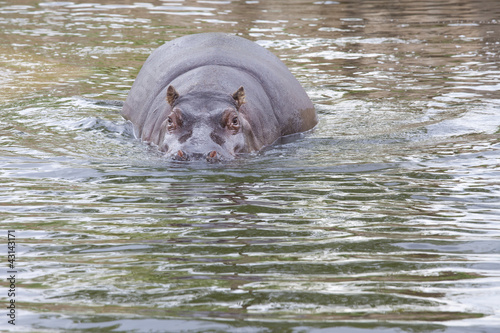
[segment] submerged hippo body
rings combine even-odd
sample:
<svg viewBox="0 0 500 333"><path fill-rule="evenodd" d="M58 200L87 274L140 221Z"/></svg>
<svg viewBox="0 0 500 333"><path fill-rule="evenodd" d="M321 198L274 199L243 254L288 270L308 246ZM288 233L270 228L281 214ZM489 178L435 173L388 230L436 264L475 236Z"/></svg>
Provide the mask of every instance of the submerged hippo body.
<svg viewBox="0 0 500 333"><path fill-rule="evenodd" d="M177 159L189 159L206 158L210 160L230 159L239 153L254 152L276 141L279 137L311 129L317 124L317 118L313 105L303 88L281 61L266 49L244 38L218 33L206 33L181 37L165 44L154 51L142 67L128 95L123 107L123 117L133 123L136 136L145 141L158 145L160 150Z"/></svg>

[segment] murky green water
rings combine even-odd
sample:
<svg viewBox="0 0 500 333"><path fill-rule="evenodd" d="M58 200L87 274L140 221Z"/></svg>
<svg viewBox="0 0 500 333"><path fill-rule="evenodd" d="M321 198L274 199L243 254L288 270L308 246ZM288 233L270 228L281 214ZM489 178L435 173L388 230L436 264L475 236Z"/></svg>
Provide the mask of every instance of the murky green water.
<svg viewBox="0 0 500 333"><path fill-rule="evenodd" d="M93 0L65 2L0 0L0 222L2 262L0 329L21 331L200 332L327 332L338 326L342 332L494 332L500 324L500 4L497 0L469 1L201 1L179 0L146 2ZM206 31L221 31L244 36L273 51L286 63L306 89L316 105L321 122L313 132L225 165L169 162L154 149L136 140L119 113L121 107L96 100L124 100L140 66L153 49L177 36ZM16 230L16 326L8 325L7 230Z"/></svg>

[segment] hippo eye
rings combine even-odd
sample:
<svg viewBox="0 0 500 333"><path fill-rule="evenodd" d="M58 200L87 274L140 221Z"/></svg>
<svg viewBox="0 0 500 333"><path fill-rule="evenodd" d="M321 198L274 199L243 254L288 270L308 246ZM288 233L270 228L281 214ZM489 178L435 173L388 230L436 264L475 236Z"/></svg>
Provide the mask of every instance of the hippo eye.
<svg viewBox="0 0 500 333"><path fill-rule="evenodd" d="M240 124L239 120L237 116L231 117L227 125L228 129L232 130L236 132L239 130L240 126Z"/></svg>
<svg viewBox="0 0 500 333"><path fill-rule="evenodd" d="M173 118L169 116L167 119L167 128L169 131L173 131L175 128L176 127Z"/></svg>
<svg viewBox="0 0 500 333"><path fill-rule="evenodd" d="M230 108L225 110L222 116L221 121L221 126L224 128L233 132L233 134L237 134L239 132L241 124L237 113L236 110Z"/></svg>
<svg viewBox="0 0 500 333"><path fill-rule="evenodd" d="M183 123L182 115L180 110L176 109L175 109L167 116L166 123L167 128L169 131L173 131L181 127L182 127Z"/></svg>

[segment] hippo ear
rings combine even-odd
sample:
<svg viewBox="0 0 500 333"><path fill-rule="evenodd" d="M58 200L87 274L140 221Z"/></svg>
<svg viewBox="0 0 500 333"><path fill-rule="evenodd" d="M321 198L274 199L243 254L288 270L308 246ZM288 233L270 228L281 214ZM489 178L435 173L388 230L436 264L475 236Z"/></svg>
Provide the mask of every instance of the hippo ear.
<svg viewBox="0 0 500 333"><path fill-rule="evenodd" d="M243 104L246 102L245 99L245 92L243 87L242 86L238 88L238 89L232 96L232 97L236 102L237 108L238 108Z"/></svg>
<svg viewBox="0 0 500 333"><path fill-rule="evenodd" d="M167 89L167 94L166 99L172 108L174 103L179 97L179 95L178 93L172 85L169 85Z"/></svg>

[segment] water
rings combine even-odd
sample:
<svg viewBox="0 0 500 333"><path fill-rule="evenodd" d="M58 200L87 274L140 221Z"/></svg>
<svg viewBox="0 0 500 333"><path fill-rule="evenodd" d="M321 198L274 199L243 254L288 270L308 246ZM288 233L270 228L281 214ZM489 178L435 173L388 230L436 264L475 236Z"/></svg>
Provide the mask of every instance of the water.
<svg viewBox="0 0 500 333"><path fill-rule="evenodd" d="M5 331L216 332L328 332L337 327L346 332L494 332L500 324L500 67L500 4L494 0L472 1L259 1L49 2L7 0L0 2L0 214L3 254L0 328ZM195 32L225 31L251 39L279 56L304 86L316 105L321 123L311 132L226 164L168 162L156 149L134 139L129 125L119 116L120 104L105 101L123 101L141 65L153 49L174 38ZM9 325L7 316L8 294L7 230L16 230L16 326Z"/></svg>

